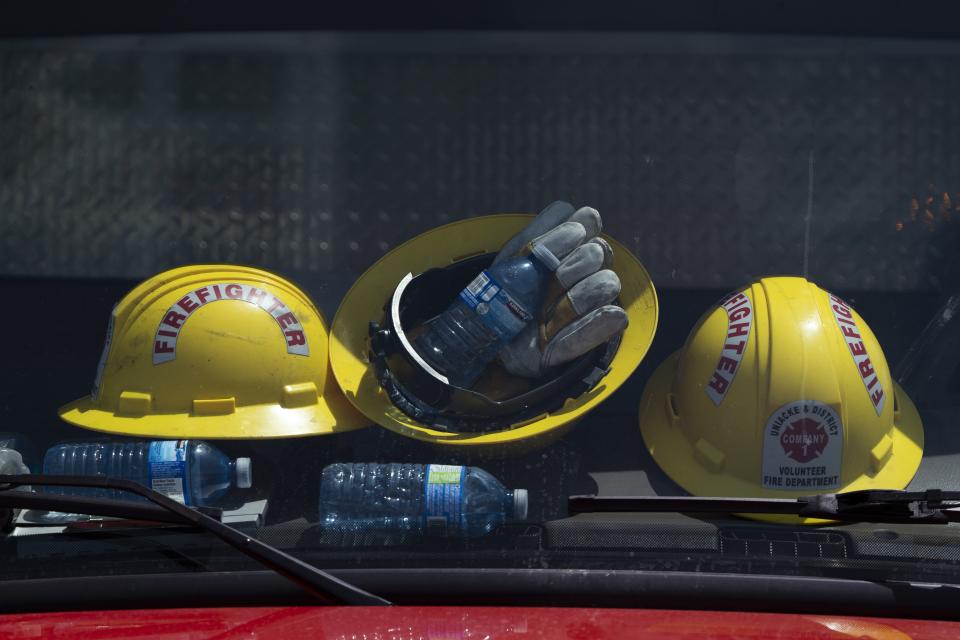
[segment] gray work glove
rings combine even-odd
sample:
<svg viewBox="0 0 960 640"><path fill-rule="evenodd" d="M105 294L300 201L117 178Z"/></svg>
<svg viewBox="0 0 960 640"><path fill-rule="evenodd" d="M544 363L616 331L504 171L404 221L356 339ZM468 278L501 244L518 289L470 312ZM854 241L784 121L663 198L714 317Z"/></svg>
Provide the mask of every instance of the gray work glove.
<svg viewBox="0 0 960 640"><path fill-rule="evenodd" d="M577 209L565 202L557 201L548 206L526 227L504 245L493 264L521 253L532 240L542 243L561 261L547 289L543 305L535 321L530 323L514 340L500 351L499 359L509 373L525 377L539 377L545 369L568 362L584 354L623 331L628 323L626 312L620 307L613 304L620 292L621 286L618 276L610 269L613 259L612 247L599 236L602 224L599 212L589 207Z"/></svg>
<svg viewBox="0 0 960 640"><path fill-rule="evenodd" d="M21 455L17 450L0 447L0 475L9 475L30 474L29 468L24 463Z"/></svg>

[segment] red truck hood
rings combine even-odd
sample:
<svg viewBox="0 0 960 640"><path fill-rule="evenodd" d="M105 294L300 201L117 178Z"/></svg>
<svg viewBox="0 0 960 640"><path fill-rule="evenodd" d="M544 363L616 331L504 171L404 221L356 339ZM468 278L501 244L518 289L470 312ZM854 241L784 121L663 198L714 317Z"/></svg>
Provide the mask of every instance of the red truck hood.
<svg viewBox="0 0 960 640"><path fill-rule="evenodd" d="M308 638L346 640L356 638L383 640L448 640L498 638L549 638L583 640L612 638L781 639L865 639L904 640L910 638L960 638L960 623L934 621L811 615L659 610L539 608L395 607L293 607L182 609L99 611L0 615L0 637L15 639L56 637L92 639L139 638L145 639Z"/></svg>

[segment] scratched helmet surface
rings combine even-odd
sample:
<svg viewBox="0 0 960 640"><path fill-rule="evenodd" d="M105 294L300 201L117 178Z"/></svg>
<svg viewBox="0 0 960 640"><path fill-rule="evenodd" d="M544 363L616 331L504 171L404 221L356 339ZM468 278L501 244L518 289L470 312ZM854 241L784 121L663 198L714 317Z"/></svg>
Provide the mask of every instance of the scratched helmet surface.
<svg viewBox="0 0 960 640"><path fill-rule="evenodd" d="M180 438L274 438L326 434L354 429L370 424L345 400L330 371L327 326L321 314L305 293L287 280L263 270L239 266L207 265L177 268L154 276L131 290L112 310L107 337L91 395L61 407L60 416L69 423L95 430L137 436Z"/></svg>
<svg viewBox="0 0 960 640"><path fill-rule="evenodd" d="M668 476L690 493L702 496L789 497L867 489L902 489L911 481L919 465L923 447L923 429L917 410L901 388L892 379L882 349L866 322L843 300L800 277L770 277L737 290L709 309L695 326L682 349L665 360L647 383L640 405L640 428L649 453Z"/></svg>

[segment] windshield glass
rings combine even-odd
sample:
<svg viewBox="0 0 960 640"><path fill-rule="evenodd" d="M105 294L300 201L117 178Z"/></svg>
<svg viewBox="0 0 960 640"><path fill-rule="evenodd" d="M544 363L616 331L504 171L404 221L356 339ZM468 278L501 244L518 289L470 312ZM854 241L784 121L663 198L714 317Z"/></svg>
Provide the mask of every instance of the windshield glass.
<svg viewBox="0 0 960 640"><path fill-rule="evenodd" d="M218 510L223 521L322 568L471 567L630 569L805 575L960 583L959 525L840 523L794 516L675 513L570 513L569 495L787 498L868 489L959 490L960 304L957 60L960 44L915 40L674 34L432 33L183 35L6 41L0 49L0 266L5 371L0 399L0 472L114 476L139 481L188 505ZM2 541L6 579L255 568L259 565L203 533L23 509ZM60 488L46 492L121 499L121 492Z"/></svg>

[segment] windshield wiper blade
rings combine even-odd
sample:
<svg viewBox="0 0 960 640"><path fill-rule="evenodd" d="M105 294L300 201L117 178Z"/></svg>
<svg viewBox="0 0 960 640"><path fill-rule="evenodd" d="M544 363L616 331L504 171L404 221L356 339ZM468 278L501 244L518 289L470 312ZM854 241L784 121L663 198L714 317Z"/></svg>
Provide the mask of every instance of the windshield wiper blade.
<svg viewBox="0 0 960 640"><path fill-rule="evenodd" d="M608 497L589 495L569 496L568 501L569 514L611 512L680 512L722 514L784 514L848 522L865 522L919 524L946 524L950 522L960 522L960 511L954 511L953 507L960 507L960 492L932 489L924 491L865 490L834 494L820 494L790 499L664 496Z"/></svg>
<svg viewBox="0 0 960 640"><path fill-rule="evenodd" d="M386 600L356 587L295 557L245 534L201 512L185 506L162 494L132 481L107 477L23 474L19 475L0 475L0 506L14 508L36 508L40 504L60 504L54 509L73 512L192 525L209 533L279 574L289 579L324 601L342 604L374 606L392 604ZM153 502L156 507L122 500L115 500L42 496L39 500L35 494L15 489L23 485L79 487L122 490L136 494Z"/></svg>
<svg viewBox="0 0 960 640"><path fill-rule="evenodd" d="M7 491L3 485L5 476L0 475L0 508L23 509L92 515L169 524L185 525L184 519L180 516L156 505L124 500L108 499L92 497L64 496L52 494ZM62 523L52 523L51 526L61 526Z"/></svg>

